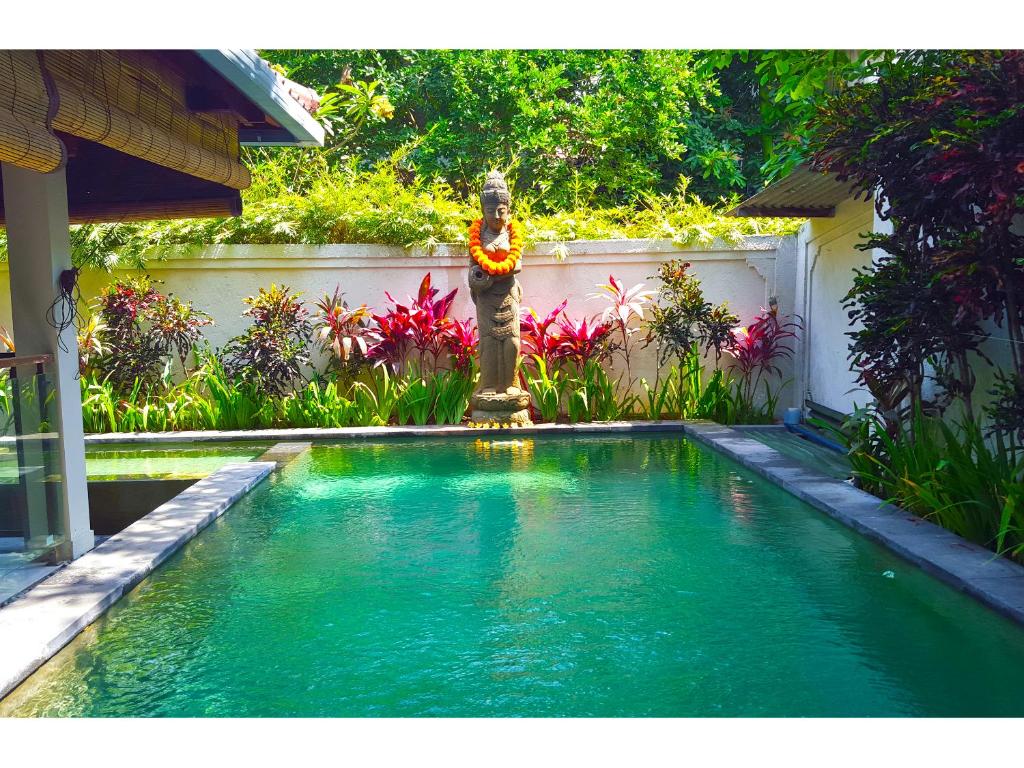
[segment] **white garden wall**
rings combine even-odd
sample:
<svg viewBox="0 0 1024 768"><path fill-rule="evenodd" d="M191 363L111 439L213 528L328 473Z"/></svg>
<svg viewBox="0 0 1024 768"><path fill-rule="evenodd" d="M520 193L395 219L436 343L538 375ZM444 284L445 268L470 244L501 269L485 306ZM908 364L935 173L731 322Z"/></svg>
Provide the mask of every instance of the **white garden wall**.
<svg viewBox="0 0 1024 768"><path fill-rule="evenodd" d="M350 306L365 303L380 311L386 304L385 290L400 302L415 293L423 276L430 271L433 285L444 292L459 288L452 314L459 318L475 316L466 281L468 258L464 246L439 246L431 252L386 246L362 245L302 246L295 245L231 245L206 247L149 261L147 272L162 283L161 290L179 296L212 315L216 325L205 329L205 337L217 348L246 327L243 298L272 283L284 284L301 293L309 304L340 285ZM678 256L691 262L710 302L726 301L743 323L749 322L773 295L778 295L783 313L793 311L796 246L794 238L750 237L738 245L682 249L665 240L578 241L567 243L564 261L556 259L557 246L545 244L527 252L520 280L524 291L523 304L545 314L564 298L569 300L568 313L574 317L599 313L606 304L586 297L612 274L628 286L641 282L655 288L657 280L650 279L661 262ZM80 280L84 297L91 298L120 273L85 272ZM0 267L0 321L10 327L9 283L5 264ZM653 346L640 356L638 372L652 380L655 374ZM790 386L781 405L795 403L795 388Z"/></svg>

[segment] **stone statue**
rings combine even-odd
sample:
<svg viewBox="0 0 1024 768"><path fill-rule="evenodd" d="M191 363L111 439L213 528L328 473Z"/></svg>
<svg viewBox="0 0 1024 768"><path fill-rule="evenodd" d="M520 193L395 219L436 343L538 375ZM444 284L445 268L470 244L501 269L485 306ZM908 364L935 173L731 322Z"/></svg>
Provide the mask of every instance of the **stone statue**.
<svg viewBox="0 0 1024 768"><path fill-rule="evenodd" d="M471 263L468 279L472 300L476 306L479 331L479 354L480 383L472 398L471 421L528 425L530 395L517 386L520 351L520 325L519 312L522 290L516 276L521 270L522 237L518 225L510 217L510 192L501 172L493 171L486 178L480 196L482 219L472 225L470 232Z"/></svg>

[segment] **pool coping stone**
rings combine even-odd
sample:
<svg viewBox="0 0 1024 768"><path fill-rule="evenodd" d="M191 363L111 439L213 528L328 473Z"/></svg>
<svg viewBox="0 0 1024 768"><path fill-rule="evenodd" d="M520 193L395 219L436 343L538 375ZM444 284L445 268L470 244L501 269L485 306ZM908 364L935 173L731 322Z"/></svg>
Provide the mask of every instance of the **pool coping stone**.
<svg viewBox="0 0 1024 768"><path fill-rule="evenodd" d="M274 462L229 463L207 476L0 609L0 638L4 647L0 659L0 700L9 693L103 613L114 603L263 479L276 467Z"/></svg>
<svg viewBox="0 0 1024 768"><path fill-rule="evenodd" d="M546 423L514 428L473 428L460 425L388 426L372 427L259 429L255 430L206 430L148 433L100 433L85 435L86 445L157 443L214 442L320 441L442 436L475 437L502 435L520 435L525 436L606 433L681 432L685 422L678 420L658 421L624 421L566 424Z"/></svg>
<svg viewBox="0 0 1024 768"><path fill-rule="evenodd" d="M682 428L686 435L723 453L807 503L890 550L944 582L968 594L999 613L1024 625L1024 568L931 522L909 513L845 482L820 473L802 462L788 457L738 430L715 422L684 422Z"/></svg>

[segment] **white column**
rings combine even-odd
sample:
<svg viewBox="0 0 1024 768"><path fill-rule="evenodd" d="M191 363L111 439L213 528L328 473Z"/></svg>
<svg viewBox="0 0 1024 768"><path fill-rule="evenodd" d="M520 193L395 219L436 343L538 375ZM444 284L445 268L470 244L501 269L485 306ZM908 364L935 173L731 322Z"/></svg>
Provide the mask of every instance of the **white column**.
<svg viewBox="0 0 1024 768"><path fill-rule="evenodd" d="M60 335L61 347L57 332L46 320L46 312L58 295L60 272L71 267L66 176L62 170L47 175L3 163L2 168L5 217L8 241L13 331L18 354L52 354L54 362L50 370L56 399L56 428L60 435L58 452L62 478L60 498L65 532L70 546L70 556L76 558L94 547L94 535L90 525L87 487L80 383L78 379L78 353L76 328L68 328Z"/></svg>

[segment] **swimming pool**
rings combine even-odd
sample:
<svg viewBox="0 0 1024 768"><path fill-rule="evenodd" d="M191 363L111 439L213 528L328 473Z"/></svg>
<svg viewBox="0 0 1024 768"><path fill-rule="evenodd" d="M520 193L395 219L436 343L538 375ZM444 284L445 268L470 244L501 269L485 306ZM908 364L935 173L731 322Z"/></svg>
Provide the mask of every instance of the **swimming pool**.
<svg viewBox="0 0 1024 768"><path fill-rule="evenodd" d="M0 704L0 715L110 716L351 716L1024 715L1024 630L927 575L718 454L677 436L593 437L570 439L396 441L315 446L260 486L168 562Z"/></svg>

